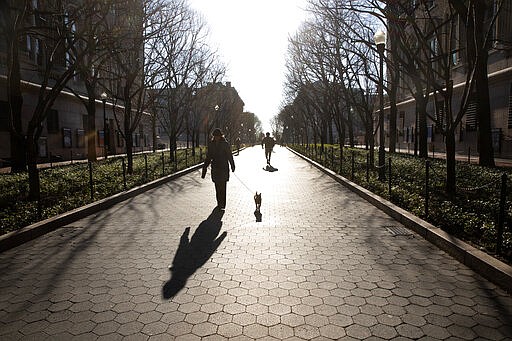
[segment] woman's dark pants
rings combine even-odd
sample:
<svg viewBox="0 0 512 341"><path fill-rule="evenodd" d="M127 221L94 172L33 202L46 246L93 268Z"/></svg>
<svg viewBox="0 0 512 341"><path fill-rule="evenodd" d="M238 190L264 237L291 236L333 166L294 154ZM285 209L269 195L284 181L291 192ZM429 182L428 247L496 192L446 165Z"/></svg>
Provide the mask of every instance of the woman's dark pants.
<svg viewBox="0 0 512 341"><path fill-rule="evenodd" d="M224 182L215 182L217 204L219 208L225 208L226 204L226 182L222 181Z"/></svg>

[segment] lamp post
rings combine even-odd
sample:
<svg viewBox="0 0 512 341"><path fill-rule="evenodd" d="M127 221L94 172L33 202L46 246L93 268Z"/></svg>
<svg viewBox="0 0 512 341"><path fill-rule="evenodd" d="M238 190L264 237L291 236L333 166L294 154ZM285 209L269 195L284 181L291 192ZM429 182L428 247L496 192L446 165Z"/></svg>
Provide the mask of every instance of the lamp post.
<svg viewBox="0 0 512 341"><path fill-rule="evenodd" d="M106 101L108 96L107 95L105 92L102 92L100 96L103 103L103 130L104 138L103 142L104 146L104 154L105 160L107 157L107 139L108 133L107 134L108 127L107 129L106 110Z"/></svg>
<svg viewBox="0 0 512 341"><path fill-rule="evenodd" d="M218 125L218 115L219 105L215 105L214 109L215 111L215 116L214 120L215 126L216 128Z"/></svg>
<svg viewBox="0 0 512 341"><path fill-rule="evenodd" d="M379 84L378 88L379 102L379 140L378 163L378 177L380 181L385 181L385 145L384 121L383 78L383 65L384 53L386 42L386 37L385 32L379 31L374 35L374 39L379 55Z"/></svg>

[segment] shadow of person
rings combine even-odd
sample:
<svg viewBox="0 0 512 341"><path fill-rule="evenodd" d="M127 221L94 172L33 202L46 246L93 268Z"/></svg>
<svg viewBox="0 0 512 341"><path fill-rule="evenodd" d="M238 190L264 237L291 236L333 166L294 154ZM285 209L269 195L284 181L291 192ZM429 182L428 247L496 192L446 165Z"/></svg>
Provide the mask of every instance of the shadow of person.
<svg viewBox="0 0 512 341"><path fill-rule="evenodd" d="M273 172L278 171L278 169L273 167L272 165L268 164L267 165L265 168L262 168L266 171Z"/></svg>
<svg viewBox="0 0 512 341"><path fill-rule="evenodd" d="M227 235L225 231L218 237L222 224L223 211L215 209L206 220L202 221L190 239L189 240L190 227L186 228L180 239L180 242L172 263L169 269L171 273L171 277L164 285L162 289L163 298L168 299L174 297L185 285L189 277L199 268L207 262Z"/></svg>

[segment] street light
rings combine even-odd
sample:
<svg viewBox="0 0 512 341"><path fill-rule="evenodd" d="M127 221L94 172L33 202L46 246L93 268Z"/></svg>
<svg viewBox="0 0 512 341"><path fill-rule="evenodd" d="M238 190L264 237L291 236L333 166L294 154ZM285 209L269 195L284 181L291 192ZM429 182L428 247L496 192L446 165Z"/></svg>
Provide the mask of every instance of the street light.
<svg viewBox="0 0 512 341"><path fill-rule="evenodd" d="M383 65L384 53L386 42L386 36L384 32L379 31L374 34L374 39L379 55L379 85L378 89L379 101L379 134L378 169L378 177L380 181L385 181L385 150L384 143L385 145L384 122L384 115L383 92Z"/></svg>
<svg viewBox="0 0 512 341"><path fill-rule="evenodd" d="M218 125L218 115L219 105L215 105L214 110L215 108L215 117L214 119L215 127L219 126Z"/></svg>
<svg viewBox="0 0 512 341"><path fill-rule="evenodd" d="M105 92L102 92L100 96L103 103L103 130L104 138L103 142L104 144L104 154L105 160L107 157L107 137L108 135L107 130L106 111L106 101L108 96L107 95Z"/></svg>

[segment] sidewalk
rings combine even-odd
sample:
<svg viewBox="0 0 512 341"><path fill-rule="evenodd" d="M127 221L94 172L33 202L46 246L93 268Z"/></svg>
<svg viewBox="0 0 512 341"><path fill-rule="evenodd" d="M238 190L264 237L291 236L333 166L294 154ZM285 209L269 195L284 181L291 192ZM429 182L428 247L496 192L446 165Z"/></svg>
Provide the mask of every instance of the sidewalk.
<svg viewBox="0 0 512 341"><path fill-rule="evenodd" d="M228 184L228 201L225 213L214 212L215 200L214 187L208 176L203 181L198 170L29 242L0 254L0 340L7 340L101 340L221 340L288 339L293 340L368 339L473 339L504 340L512 338L512 297L467 267L399 223L285 148L276 146L272 158L273 172L265 171L264 151L257 146L245 150L235 157L236 170ZM262 193L262 222L255 222L253 197L255 190Z"/></svg>

